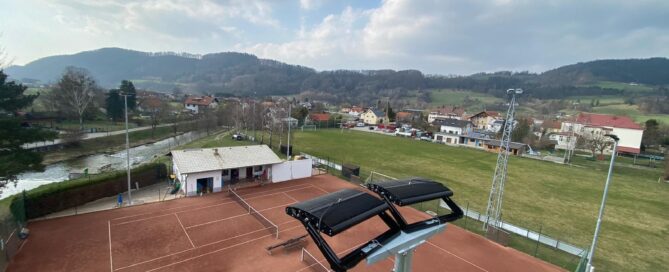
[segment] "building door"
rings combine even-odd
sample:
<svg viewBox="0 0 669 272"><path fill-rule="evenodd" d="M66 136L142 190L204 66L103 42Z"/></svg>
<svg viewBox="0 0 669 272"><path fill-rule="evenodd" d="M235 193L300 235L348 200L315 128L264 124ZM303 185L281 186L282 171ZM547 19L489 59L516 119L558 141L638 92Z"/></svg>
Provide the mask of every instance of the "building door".
<svg viewBox="0 0 669 272"><path fill-rule="evenodd" d="M253 178L253 167L247 167L246 170L246 177L250 179Z"/></svg>
<svg viewBox="0 0 669 272"><path fill-rule="evenodd" d="M235 181L238 180L239 176L239 169L235 168L236 169L231 169L230 172L231 177L231 181Z"/></svg>
<svg viewBox="0 0 669 272"><path fill-rule="evenodd" d="M196 191L198 194L203 193L208 193L212 191L213 189L213 177L208 177L210 178L201 178L196 180L197 186L197 191Z"/></svg>

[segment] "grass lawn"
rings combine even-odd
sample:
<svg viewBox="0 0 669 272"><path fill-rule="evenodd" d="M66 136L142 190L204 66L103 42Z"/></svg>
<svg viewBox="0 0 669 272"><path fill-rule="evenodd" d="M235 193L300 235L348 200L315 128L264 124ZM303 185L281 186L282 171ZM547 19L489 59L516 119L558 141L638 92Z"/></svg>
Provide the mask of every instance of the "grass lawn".
<svg viewBox="0 0 669 272"><path fill-rule="evenodd" d="M629 116L639 123L643 123L647 120L651 119L655 119L660 122L669 125L669 115L663 114L645 114L640 112L637 105L619 104L615 104L611 105L607 105L593 108L593 112L598 113L621 115Z"/></svg>
<svg viewBox="0 0 669 272"><path fill-rule="evenodd" d="M631 85L627 83L619 82L605 81L601 81L596 83L585 85L588 86L596 86L602 88L615 89L628 91L635 92L643 92L652 91L654 88L650 86L644 85L643 84Z"/></svg>
<svg viewBox="0 0 669 272"><path fill-rule="evenodd" d="M347 131L342 134L339 130L320 130L314 131L294 132L295 150L341 162L361 165L363 179L373 170L397 177L420 176L442 181L455 191L455 201L462 205L484 213L497 154L461 147L453 147L426 142L362 132ZM514 157L509 160L509 171L506 186L503 213L503 219L536 231L540 228L544 234L586 248L591 241L606 176L607 162L591 162L584 160L578 166L565 166L552 163ZM601 234L594 262L599 271L663 271L669 264L669 215L669 183L657 183L662 169L617 167L614 172ZM529 247L518 245L519 250ZM554 261L560 265L564 261Z"/></svg>
<svg viewBox="0 0 669 272"><path fill-rule="evenodd" d="M113 131L125 129L125 125L124 121L119 121L115 123L111 121L107 120L86 121L85 119L84 124L84 130L95 129L98 131ZM41 125L48 127L52 126L59 129L79 129L79 120L65 120L59 123L45 123ZM138 126L133 122L129 122L128 125L129 128L134 128Z"/></svg>

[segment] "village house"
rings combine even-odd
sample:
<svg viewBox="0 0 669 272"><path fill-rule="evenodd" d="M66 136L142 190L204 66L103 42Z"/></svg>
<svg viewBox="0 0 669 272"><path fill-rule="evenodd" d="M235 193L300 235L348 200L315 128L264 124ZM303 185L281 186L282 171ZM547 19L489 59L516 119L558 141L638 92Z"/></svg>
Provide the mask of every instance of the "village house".
<svg viewBox="0 0 669 272"><path fill-rule="evenodd" d="M378 110L368 109L368 110L361 114L360 117L363 121L365 124L372 125L384 124L388 122L385 112Z"/></svg>
<svg viewBox="0 0 669 272"><path fill-rule="evenodd" d="M619 137L618 150L620 153L639 154L643 132L643 128L627 116L619 116L602 114L588 113L581 113L574 118L562 122L561 128L561 132L569 133L573 130L575 137L569 141L575 141L578 136L587 133L598 135L612 134ZM611 153L611 147L604 152ZM564 148L558 147L556 144L556 148Z"/></svg>
<svg viewBox="0 0 669 272"><path fill-rule="evenodd" d="M287 180L307 177L311 176L311 160L282 161L267 145L253 145L249 146L223 147L196 149L174 150L171 153L173 164L173 172L180 184L179 190L186 196L191 196L205 193L221 191L223 187L242 182L281 182Z"/></svg>
<svg viewBox="0 0 669 272"><path fill-rule="evenodd" d="M330 114L328 113L310 113L307 117L309 122L312 123L328 122L330 119Z"/></svg>
<svg viewBox="0 0 669 272"><path fill-rule="evenodd" d="M199 113L206 108L213 108L217 107L218 103L218 99L211 96L204 96L200 97L192 96L188 96L184 103L185 108L195 114Z"/></svg>
<svg viewBox="0 0 669 272"><path fill-rule="evenodd" d="M487 130L485 129L491 128L490 127L494 121L501 119L501 117L499 113L495 111L484 111L477 113L468 118L468 120L472 122L475 128L482 130Z"/></svg>
<svg viewBox="0 0 669 272"><path fill-rule="evenodd" d="M396 122L407 123L413 122L415 117L416 118L415 114L411 112L405 111L399 111L401 112L397 112L395 116L395 120Z"/></svg>
<svg viewBox="0 0 669 272"><path fill-rule="evenodd" d="M355 117L359 117L361 114L365 112L365 111L362 107L356 106L352 106L354 107L351 107L348 113L350 115Z"/></svg>
<svg viewBox="0 0 669 272"><path fill-rule="evenodd" d="M454 119L461 120L466 113L464 109L460 107L452 106L454 107L444 107L433 110L428 114L428 123L432 123L435 119Z"/></svg>

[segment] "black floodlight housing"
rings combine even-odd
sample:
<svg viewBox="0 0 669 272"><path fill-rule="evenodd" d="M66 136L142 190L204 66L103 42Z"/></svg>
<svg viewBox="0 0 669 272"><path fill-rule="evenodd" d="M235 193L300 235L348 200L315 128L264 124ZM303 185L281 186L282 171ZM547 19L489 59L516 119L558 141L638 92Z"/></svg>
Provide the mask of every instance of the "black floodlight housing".
<svg viewBox="0 0 669 272"><path fill-rule="evenodd" d="M411 179L378 182L367 184L368 189L376 193L388 203L391 213L403 231L409 232L430 227L437 224L441 224L459 219L463 216L463 212L455 202L450 199L453 193L449 188L438 182L421 178L409 178ZM415 223L408 224L393 204L399 206L404 206L422 202L430 201L430 200L440 199L444 201L450 209L451 213Z"/></svg>
<svg viewBox="0 0 669 272"><path fill-rule="evenodd" d="M345 189L286 207L286 213L300 221L305 227L307 231L326 258L332 269L338 272L347 270L353 267L400 232L400 227L386 212L389 208L388 204L374 196L364 192L352 189ZM319 233L324 233L331 237L336 235L374 216L379 216L388 225L389 229L370 241L360 246L340 259Z"/></svg>

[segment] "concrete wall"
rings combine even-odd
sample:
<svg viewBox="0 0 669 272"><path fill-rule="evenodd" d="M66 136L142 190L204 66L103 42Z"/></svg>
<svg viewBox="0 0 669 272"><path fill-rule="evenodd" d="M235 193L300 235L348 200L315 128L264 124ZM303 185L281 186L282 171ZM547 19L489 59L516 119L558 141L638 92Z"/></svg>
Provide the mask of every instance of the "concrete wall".
<svg viewBox="0 0 669 272"><path fill-rule="evenodd" d="M289 180L294 179L306 178L312 175L312 159L304 159L302 160L288 161L281 163L272 165L271 178L272 182L280 182Z"/></svg>
<svg viewBox="0 0 669 272"><path fill-rule="evenodd" d="M622 128L613 128L612 133L616 135L620 138L619 142L619 146L623 147L640 148L643 134L643 130L630 129Z"/></svg>

